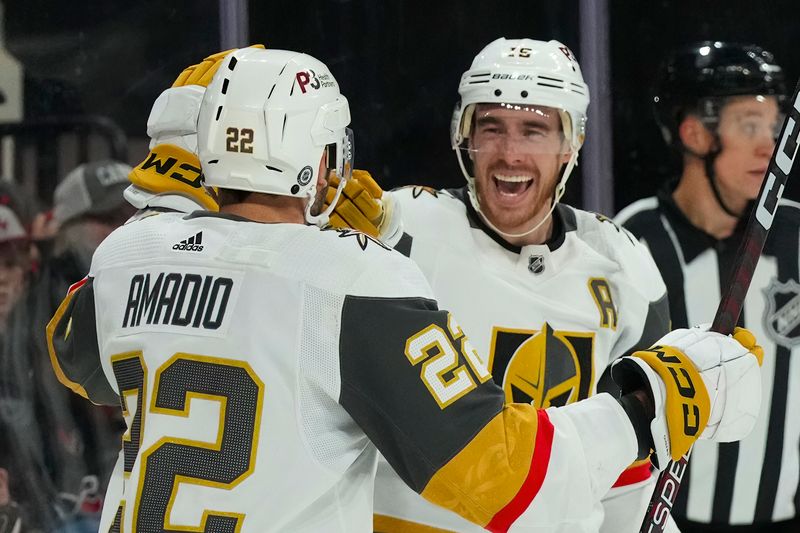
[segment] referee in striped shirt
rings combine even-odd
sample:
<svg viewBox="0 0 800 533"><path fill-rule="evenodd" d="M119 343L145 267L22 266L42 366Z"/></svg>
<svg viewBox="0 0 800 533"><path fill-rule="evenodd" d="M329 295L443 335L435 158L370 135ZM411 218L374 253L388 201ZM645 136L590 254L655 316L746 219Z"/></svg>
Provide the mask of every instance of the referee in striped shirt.
<svg viewBox="0 0 800 533"><path fill-rule="evenodd" d="M667 285L673 328L712 321L735 258L745 224L764 177L782 121L779 109L786 96L782 70L770 53L757 46L705 41L676 51L666 60L654 99L656 115L667 143L681 152L683 164L679 180L667 184L656 196L635 202L620 213L616 220L647 244ZM682 532L800 532L798 481L800 473L800 277L798 272L800 232L800 204L784 200L777 213L745 302L740 323L754 332L765 350L762 411L753 433L739 443L697 442L673 512Z"/></svg>

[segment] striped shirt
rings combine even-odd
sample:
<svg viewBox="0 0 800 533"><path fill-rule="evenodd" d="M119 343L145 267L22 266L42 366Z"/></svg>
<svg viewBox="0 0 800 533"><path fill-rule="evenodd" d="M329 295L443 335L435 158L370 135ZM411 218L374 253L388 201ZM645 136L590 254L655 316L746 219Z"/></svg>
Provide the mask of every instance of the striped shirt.
<svg viewBox="0 0 800 533"><path fill-rule="evenodd" d="M798 252L800 232L800 204L783 200L780 205L745 301L739 323L753 331L765 351L762 378L763 397L760 417L753 432L741 442L719 444L706 441L697 442L674 509L675 516L688 522L721 525L765 524L797 517L800 469L800 352L800 286L798 282ZM667 286L673 327L683 327L712 321L736 257L744 228L743 223L730 238L718 240L692 225L672 199L673 184L662 189L657 196L638 201L623 210L616 219L648 246Z"/></svg>

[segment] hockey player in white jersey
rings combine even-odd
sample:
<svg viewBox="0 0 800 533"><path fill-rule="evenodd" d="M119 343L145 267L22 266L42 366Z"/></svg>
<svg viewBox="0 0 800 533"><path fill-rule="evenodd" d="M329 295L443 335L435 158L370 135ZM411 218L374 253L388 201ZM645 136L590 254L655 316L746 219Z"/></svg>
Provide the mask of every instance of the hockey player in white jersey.
<svg viewBox="0 0 800 533"><path fill-rule="evenodd" d="M123 441L124 473L122 487L111 487L104 509L111 531L371 531L372 491L378 449L408 485L434 503L445 506L490 530L590 531L591 504L607 490L627 464L654 448L661 465L699 439L741 438L751 424L753 402L727 402L728 395L750 399L750 384L759 382L758 347L749 332L741 330L732 338L696 330L673 331L659 347L621 360L614 375L625 392L618 401L604 394L562 408L538 409L528 403L508 405L455 318L438 307L421 272L407 259L357 231L324 231L304 223L323 223L328 213L320 208L328 174L334 171L346 186L352 155L348 106L324 64L294 52L241 49L226 58L203 98L198 131L201 163L209 185L220 187L220 212L161 213L138 219L115 231L97 250L88 279L73 288L47 328L55 371L67 386L98 403L122 403L129 429Z"/></svg>
<svg viewBox="0 0 800 533"><path fill-rule="evenodd" d="M574 402L610 388L609 364L623 354L651 344L668 330L669 320L664 284L646 248L606 218L559 203L584 139L589 92L574 55L562 42L499 39L483 48L459 83L460 100L453 116L451 142L468 185L460 189L438 191L423 187L411 187L384 193L366 173L356 172L354 181L348 184L332 218L334 225L354 227L369 232L413 259L425 274L439 302L457 314L499 386L503 387L507 401L529 402L543 408ZM380 464L376 489L376 530L387 533L418 525L461 531L470 527L456 516L437 509L407 490L386 464ZM641 461L626 471L596 509L598 524L606 515L602 530L610 533L637 532L654 485L649 461Z"/></svg>

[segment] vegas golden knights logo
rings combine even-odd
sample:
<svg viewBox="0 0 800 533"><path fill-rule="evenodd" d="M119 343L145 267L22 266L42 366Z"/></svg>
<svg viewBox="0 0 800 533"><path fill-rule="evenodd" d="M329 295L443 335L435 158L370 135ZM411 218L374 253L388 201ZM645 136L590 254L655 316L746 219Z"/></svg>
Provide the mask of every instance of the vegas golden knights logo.
<svg viewBox="0 0 800 533"><path fill-rule="evenodd" d="M590 394L594 376L593 360L594 334L587 332L573 332L553 330L551 326L545 322L540 330L529 330L494 328L489 366L496 383L502 384L507 402L531 403L538 408L560 406L587 398Z"/></svg>

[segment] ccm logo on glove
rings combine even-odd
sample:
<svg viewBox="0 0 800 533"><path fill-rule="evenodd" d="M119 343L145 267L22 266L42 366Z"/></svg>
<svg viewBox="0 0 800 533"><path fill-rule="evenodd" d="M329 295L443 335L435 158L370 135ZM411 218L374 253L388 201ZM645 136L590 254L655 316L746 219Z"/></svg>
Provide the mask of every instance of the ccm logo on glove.
<svg viewBox="0 0 800 533"><path fill-rule="evenodd" d="M679 458L693 443L697 435L702 432L708 422L710 414L710 402L706 388L698 371L688 357L680 351L670 346L654 346L651 350L637 352L636 356L642 359L659 374L667 389L666 416L668 426L673 430L669 432L675 438L671 444L673 459Z"/></svg>

